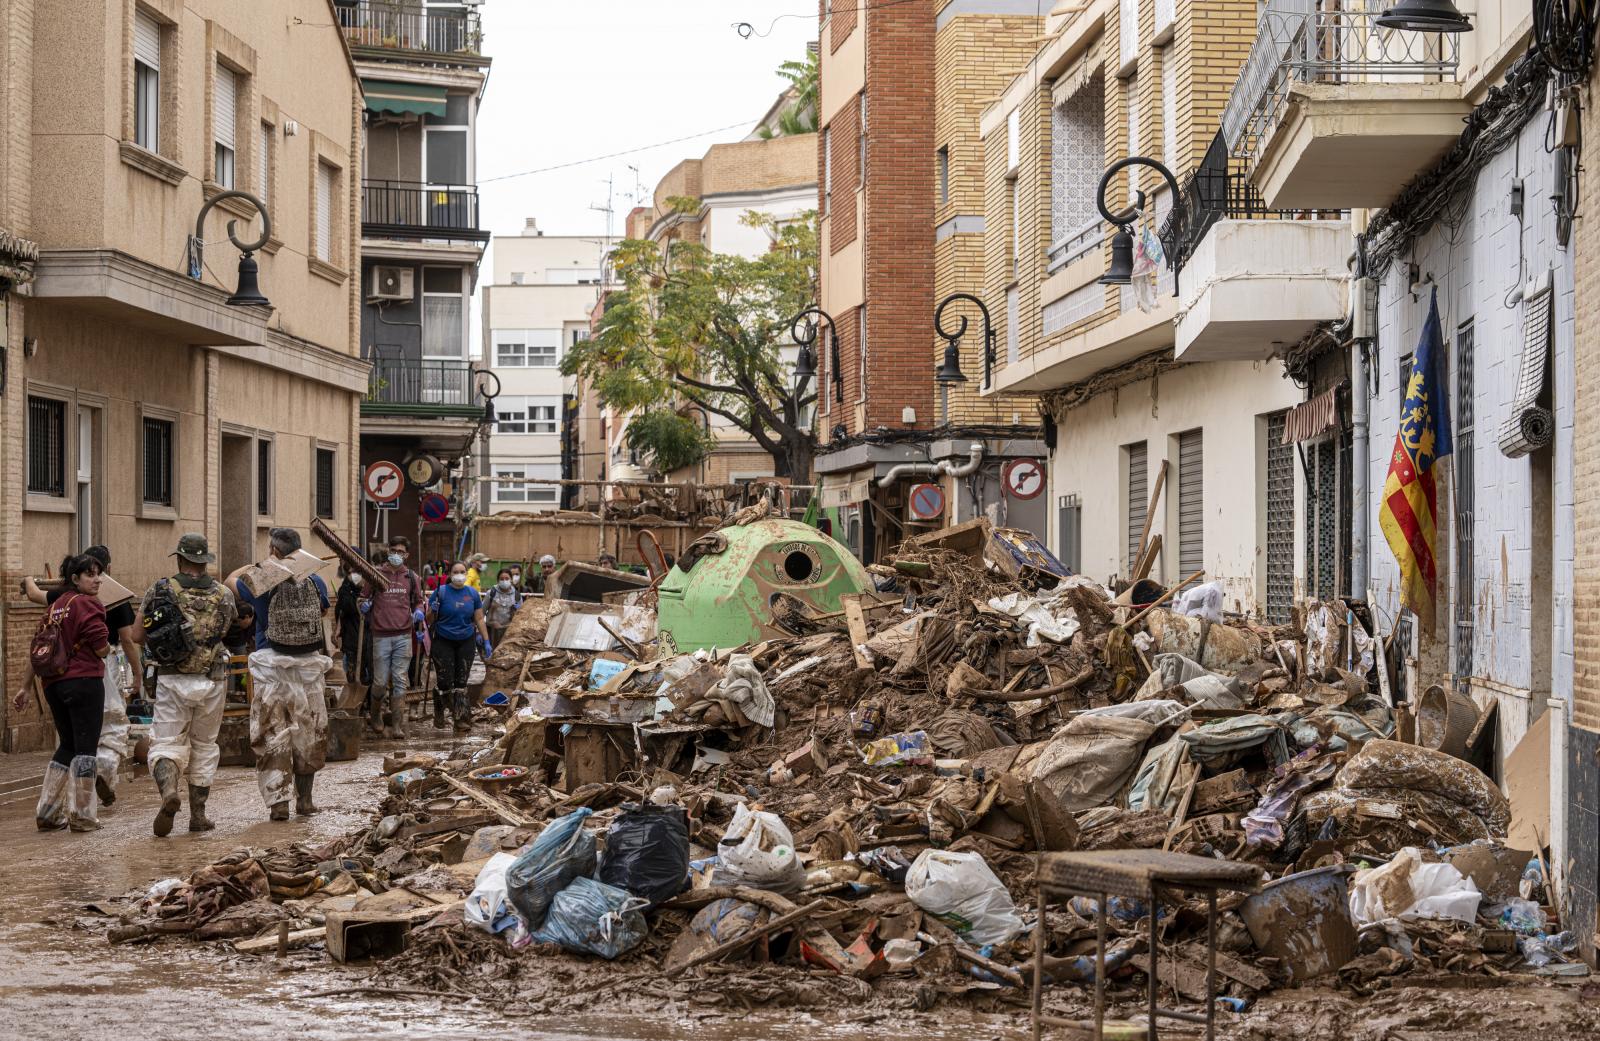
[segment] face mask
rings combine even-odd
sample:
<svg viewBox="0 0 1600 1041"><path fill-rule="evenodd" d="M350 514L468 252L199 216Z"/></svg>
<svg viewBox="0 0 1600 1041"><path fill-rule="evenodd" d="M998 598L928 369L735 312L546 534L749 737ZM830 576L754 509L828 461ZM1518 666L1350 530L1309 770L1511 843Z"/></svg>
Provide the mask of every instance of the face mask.
<svg viewBox="0 0 1600 1041"><path fill-rule="evenodd" d="M401 554L390 553L387 558L388 562L391 566L402 566L404 562L404 558Z"/></svg>
<svg viewBox="0 0 1600 1041"><path fill-rule="evenodd" d="M452 586L459 588L465 586L466 582L466 575L463 573L455 573L450 576L450 582Z"/></svg>
<svg viewBox="0 0 1600 1041"><path fill-rule="evenodd" d="M359 573L352 573L350 577L353 584L358 587L362 585L364 580L362 575Z"/></svg>
<svg viewBox="0 0 1600 1041"><path fill-rule="evenodd" d="M509 592L512 588L512 582L509 580L503 580L498 583L498 588L504 592Z"/></svg>

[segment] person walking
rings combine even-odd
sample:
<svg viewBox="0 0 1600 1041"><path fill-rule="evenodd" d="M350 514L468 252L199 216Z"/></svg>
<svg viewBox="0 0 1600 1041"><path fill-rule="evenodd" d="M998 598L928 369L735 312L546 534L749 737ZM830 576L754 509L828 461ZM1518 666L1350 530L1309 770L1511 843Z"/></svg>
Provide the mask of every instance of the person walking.
<svg viewBox="0 0 1600 1041"><path fill-rule="evenodd" d="M541 595L547 595L548 585L557 569L557 561L554 555L548 553L541 556L538 563L540 568L532 581L532 592Z"/></svg>
<svg viewBox="0 0 1600 1041"><path fill-rule="evenodd" d="M98 561L84 554L64 559L61 569L65 592L46 612L29 651L34 672L44 683L44 694L58 734L58 745L46 767L35 821L40 830L92 831L98 828L95 788L97 752L104 709L104 659L111 649L105 610L98 598L101 571ZM26 687L13 698L13 707L20 710L25 702Z"/></svg>
<svg viewBox="0 0 1600 1041"><path fill-rule="evenodd" d="M515 584L515 576L509 568L502 568L498 574L496 584L483 599L488 642L494 646L500 645L513 616L521 604L522 594Z"/></svg>
<svg viewBox="0 0 1600 1041"><path fill-rule="evenodd" d="M334 649L340 652L347 681L351 683L371 684L372 639L359 605L364 579L360 572L350 571L341 564L339 571L341 581L335 595L334 620L332 635Z"/></svg>
<svg viewBox="0 0 1600 1041"><path fill-rule="evenodd" d="M466 572L466 584L479 592L480 596L484 591L482 574L486 570L488 559L486 555L480 552L472 555L468 560L468 566Z"/></svg>
<svg viewBox="0 0 1600 1041"><path fill-rule="evenodd" d="M436 668L436 688L434 696L434 727L441 729L445 726L444 711L448 703L456 733L469 730L471 717L466 688L475 650L475 638L482 643L486 659L492 652L492 644L488 637L481 594L467 583L467 567L458 561L451 568L448 584L435 591L429 598L429 611L432 621L432 652Z"/></svg>
<svg viewBox="0 0 1600 1041"><path fill-rule="evenodd" d="M141 656L135 633L136 609L130 600L106 609L106 622L111 635L112 649L104 660L104 712L97 752L97 770L95 786L101 805L110 807L115 801L115 791L122 765L130 750L127 738L130 724L125 705L141 674ZM39 586L34 578L23 578L24 594L30 602L45 606L53 605L72 588L66 583L52 584L47 588ZM86 548L82 553L99 562L102 579L111 573L111 556L107 547L98 545Z"/></svg>
<svg viewBox="0 0 1600 1041"><path fill-rule="evenodd" d="M252 690L250 710L250 740L255 755L258 786L272 821L288 821L292 778L296 815L317 813L312 797L315 775L325 764L328 727L324 680L332 661L325 652L323 617L329 606L328 588L321 577L313 573L303 578L287 578L260 595L253 595L240 578L235 591L253 606L259 623L264 617L267 645L248 656ZM294 528L276 527L268 533L271 557L284 560L301 549L301 537Z"/></svg>
<svg viewBox="0 0 1600 1041"><path fill-rule="evenodd" d="M367 616L368 628L373 640L370 726L376 731L381 723L385 703L390 711L386 737L405 738L405 698L412 655L413 626L424 619L424 597L419 578L406 565L410 541L401 535L389 539L385 563L379 569L388 582L383 589L362 588L359 607Z"/></svg>
<svg viewBox="0 0 1600 1041"><path fill-rule="evenodd" d="M178 573L155 583L143 596L136 635L157 667L155 706L148 757L162 800L152 828L156 837L169 835L180 806L179 782L188 776L189 831L207 831L215 827L204 811L220 756L218 742L225 701L226 636L237 617L238 607L231 590L208 573L208 566L216 561L203 534L193 533L182 535L172 556L177 557Z"/></svg>

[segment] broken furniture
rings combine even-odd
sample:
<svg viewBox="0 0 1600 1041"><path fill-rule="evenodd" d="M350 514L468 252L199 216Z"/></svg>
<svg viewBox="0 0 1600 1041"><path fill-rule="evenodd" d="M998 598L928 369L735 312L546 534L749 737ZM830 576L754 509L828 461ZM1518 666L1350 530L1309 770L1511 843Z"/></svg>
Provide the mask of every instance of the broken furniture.
<svg viewBox="0 0 1600 1041"><path fill-rule="evenodd" d="M1147 1038L1156 1041L1158 1016L1205 1024L1207 1041L1213 1038L1216 998L1216 943L1217 893L1221 890L1254 892L1262 871L1255 865L1150 849L1044 853L1035 874L1038 920L1034 929L1034 959L1032 1001L1032 1038L1039 1041L1044 1025L1085 1029L1080 1022L1042 1014L1046 911L1050 899L1083 895L1096 901L1096 929L1094 1015L1091 1037L1104 1038L1104 989L1107 931L1106 904L1111 897L1148 901L1150 927ZM1161 891L1184 890L1205 893L1207 901L1207 977L1204 1015L1159 1007L1159 958L1157 943Z"/></svg>

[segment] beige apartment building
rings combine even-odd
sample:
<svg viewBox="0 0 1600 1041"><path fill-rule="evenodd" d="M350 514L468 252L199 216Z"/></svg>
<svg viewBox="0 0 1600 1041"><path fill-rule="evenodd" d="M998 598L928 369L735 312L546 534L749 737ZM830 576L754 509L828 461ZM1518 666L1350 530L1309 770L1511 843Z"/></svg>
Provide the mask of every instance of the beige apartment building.
<svg viewBox="0 0 1600 1041"><path fill-rule="evenodd" d="M173 569L169 556L180 533L205 532L224 572L263 554L270 525L307 529L314 516L348 532L352 525L361 396L367 391L367 366L357 350L361 91L330 0L50 0L0 0L0 383L0 466L8 492L0 500L1 707L6 751L45 746L54 733L32 698L19 713L10 708L38 611L18 600L18 577L52 570L64 554L98 542L110 547L117 579L136 590ZM229 239L229 224L248 245L263 225L248 202L226 198L210 209L199 232L204 256L196 257L190 238L204 206L229 190L247 191L266 205L272 229L254 255L267 305L233 302L241 256Z"/></svg>

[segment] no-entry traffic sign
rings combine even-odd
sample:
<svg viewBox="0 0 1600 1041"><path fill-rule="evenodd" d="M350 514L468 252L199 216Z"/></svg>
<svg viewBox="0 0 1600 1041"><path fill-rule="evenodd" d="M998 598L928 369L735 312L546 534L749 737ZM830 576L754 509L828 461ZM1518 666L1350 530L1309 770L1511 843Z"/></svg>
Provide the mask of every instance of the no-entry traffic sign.
<svg viewBox="0 0 1600 1041"><path fill-rule="evenodd" d="M1016 459L1007 463L1002 472L1002 482L1008 494L1015 498L1026 500L1035 498L1043 492L1046 483L1043 467L1040 461L1033 459Z"/></svg>

